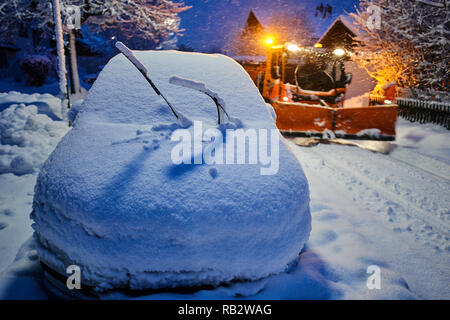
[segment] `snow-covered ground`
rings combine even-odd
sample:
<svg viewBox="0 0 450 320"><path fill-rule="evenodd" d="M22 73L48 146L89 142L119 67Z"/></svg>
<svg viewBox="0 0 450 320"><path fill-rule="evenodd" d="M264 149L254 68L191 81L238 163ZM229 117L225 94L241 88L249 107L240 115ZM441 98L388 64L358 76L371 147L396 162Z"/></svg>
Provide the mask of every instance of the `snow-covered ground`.
<svg viewBox="0 0 450 320"><path fill-rule="evenodd" d="M68 130L68 126L60 119L61 103L59 99L49 94L23 94L15 92L0 93L0 242L0 270L5 269L15 257L17 249L32 233L30 225L29 212L33 197L35 180L39 169L62 137Z"/></svg>
<svg viewBox="0 0 450 320"><path fill-rule="evenodd" d="M309 148L297 147L292 140L287 143L301 163L309 181L311 196L312 231L309 240L298 261L288 272L258 281L234 284L188 294L160 293L143 297L151 299L213 299L217 298L234 299L405 299L413 298L428 299L450 299L450 158L449 131L434 125L420 125L399 119L396 147L388 156L353 147L340 145L320 145ZM34 245L30 217L33 189L40 166L62 136L69 130L64 123L55 118L51 119L42 109L52 97L40 95L33 96L12 93L0 94L1 104L11 104L0 113L0 161L2 169L0 173L0 298L46 298L50 296L42 286L42 275ZM381 289L369 290L366 285L367 267L375 265L381 269Z"/></svg>

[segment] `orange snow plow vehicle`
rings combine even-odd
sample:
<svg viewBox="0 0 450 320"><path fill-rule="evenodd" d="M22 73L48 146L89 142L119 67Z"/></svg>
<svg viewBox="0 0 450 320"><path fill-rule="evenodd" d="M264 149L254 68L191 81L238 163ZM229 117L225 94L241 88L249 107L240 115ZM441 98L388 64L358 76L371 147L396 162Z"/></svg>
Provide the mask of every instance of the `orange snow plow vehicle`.
<svg viewBox="0 0 450 320"><path fill-rule="evenodd" d="M337 49L331 52L321 48L302 48L291 44L270 47L265 66L264 76L260 76L261 82L259 86L263 97L268 102L272 104L277 116L276 124L280 131L286 136L307 137L359 139L391 141L395 139L395 128L398 115L398 106L392 104L358 107L344 107L346 88L351 82L352 74L346 73L344 63L348 57L344 49Z"/></svg>

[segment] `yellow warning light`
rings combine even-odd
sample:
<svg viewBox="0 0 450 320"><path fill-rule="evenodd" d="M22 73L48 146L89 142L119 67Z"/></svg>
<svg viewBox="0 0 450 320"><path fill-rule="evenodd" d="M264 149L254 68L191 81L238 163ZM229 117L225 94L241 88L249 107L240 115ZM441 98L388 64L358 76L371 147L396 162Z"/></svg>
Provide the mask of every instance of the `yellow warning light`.
<svg viewBox="0 0 450 320"><path fill-rule="evenodd" d="M268 37L265 39L265 43L269 45L273 44L274 43L274 39L272 37Z"/></svg>
<svg viewBox="0 0 450 320"><path fill-rule="evenodd" d="M320 43L317 43L313 46L316 48L321 48L324 46Z"/></svg>

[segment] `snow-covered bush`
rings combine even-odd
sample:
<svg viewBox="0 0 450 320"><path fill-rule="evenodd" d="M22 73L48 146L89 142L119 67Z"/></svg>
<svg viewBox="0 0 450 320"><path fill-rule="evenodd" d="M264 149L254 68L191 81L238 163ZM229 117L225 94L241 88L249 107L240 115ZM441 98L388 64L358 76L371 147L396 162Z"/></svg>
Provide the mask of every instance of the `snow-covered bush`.
<svg viewBox="0 0 450 320"><path fill-rule="evenodd" d="M26 81L28 85L35 86L42 86L44 83L49 72L51 68L52 64L51 60L47 56L41 55L28 55L21 59L19 63L21 68L26 75Z"/></svg>
<svg viewBox="0 0 450 320"><path fill-rule="evenodd" d="M81 17L79 22L85 26L81 31L89 29L100 38L101 52L108 51L104 48L117 40L125 41L134 48L151 49L174 49L177 38L181 33L180 24L180 18L178 14L190 8L182 2L175 2L168 0L100 0L61 0L55 1L34 0L30 1L16 0L7 0L0 4L0 42L14 43L21 26L28 26L33 25L33 29L41 31L41 39L51 39L55 34L55 26L58 30L56 38L57 42L58 53L61 57L58 66L61 91L61 96L65 96L65 70L61 61L64 60L61 55L64 51L61 44L64 32L68 33L70 53L71 82L75 93L80 93L76 47L76 33L74 29L70 30L64 26L62 31L54 21L56 16L53 11L54 6L57 13L62 12L62 20L70 21L68 6L75 6L80 9ZM61 10L56 10L55 3L61 3Z"/></svg>

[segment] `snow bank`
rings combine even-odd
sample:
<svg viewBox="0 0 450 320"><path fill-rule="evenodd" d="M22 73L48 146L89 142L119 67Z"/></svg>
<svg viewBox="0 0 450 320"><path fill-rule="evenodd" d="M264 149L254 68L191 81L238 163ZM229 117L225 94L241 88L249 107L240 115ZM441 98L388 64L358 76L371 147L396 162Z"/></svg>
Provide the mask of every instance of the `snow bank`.
<svg viewBox="0 0 450 320"><path fill-rule="evenodd" d="M62 120L61 111L61 100L58 98L50 94L41 94L37 93L31 94L26 94L14 91L11 91L7 93L0 93L0 111L4 110L13 104L18 104L33 105L37 107L39 114L44 114L53 120Z"/></svg>
<svg viewBox="0 0 450 320"><path fill-rule="evenodd" d="M16 92L9 92L8 94L0 93L0 220L0 272L6 268L13 260L18 248L24 240L32 235L31 222L29 215L31 208L34 187L39 169L54 149L61 138L69 129L66 123L62 121L54 121L45 114L40 113L44 106L59 109L60 100L51 95L23 94Z"/></svg>
<svg viewBox="0 0 450 320"><path fill-rule="evenodd" d="M396 145L410 149L415 149L423 154L435 157L444 162L449 163L450 155L450 147L448 141L449 131L446 129L438 125L429 123L427 124L423 124L416 122L412 122L399 117L396 126ZM345 105L346 108L369 106L370 93L366 93L346 100ZM358 135L370 134L376 136L380 133L375 131L378 129L368 129L360 132Z"/></svg>
<svg viewBox="0 0 450 320"><path fill-rule="evenodd" d="M440 126L433 124L423 124L411 122L400 117L397 123L397 136L396 141L397 145L410 149L414 149L422 154L432 156L450 165L450 148L449 139L450 131Z"/></svg>
<svg viewBox="0 0 450 320"><path fill-rule="evenodd" d="M311 227L308 184L299 163L283 142L279 143L279 169L276 175L261 176L259 165L238 165L174 164L170 158L174 143L170 141L171 134L180 127L167 105L152 89L136 68L121 54L108 63L88 94L73 124L73 128L61 141L43 167L37 181L32 215L40 259L62 275L68 265L75 264L81 266L83 283L102 289L124 287L139 289L186 285L216 284L236 279L257 279L284 271L297 257L309 235ZM149 76L177 110L193 121L202 121L204 128L217 128L217 111L212 100L203 93L170 84L168 79L173 75L203 83L225 101L228 115L241 119L244 129L277 129L259 92L243 69L232 59L219 55L156 51L134 53L150 71ZM198 143L199 139L191 126L188 131Z"/></svg>
<svg viewBox="0 0 450 320"><path fill-rule="evenodd" d="M5 173L13 173L17 175L27 174L36 172L53 150L63 135L67 132L68 128L64 122L60 121L54 121L44 114L38 114L40 107L33 105L26 105L24 103L11 105L0 113L0 174ZM12 95L0 97L3 101L15 98L22 101L28 99L30 95L22 95L14 93Z"/></svg>

